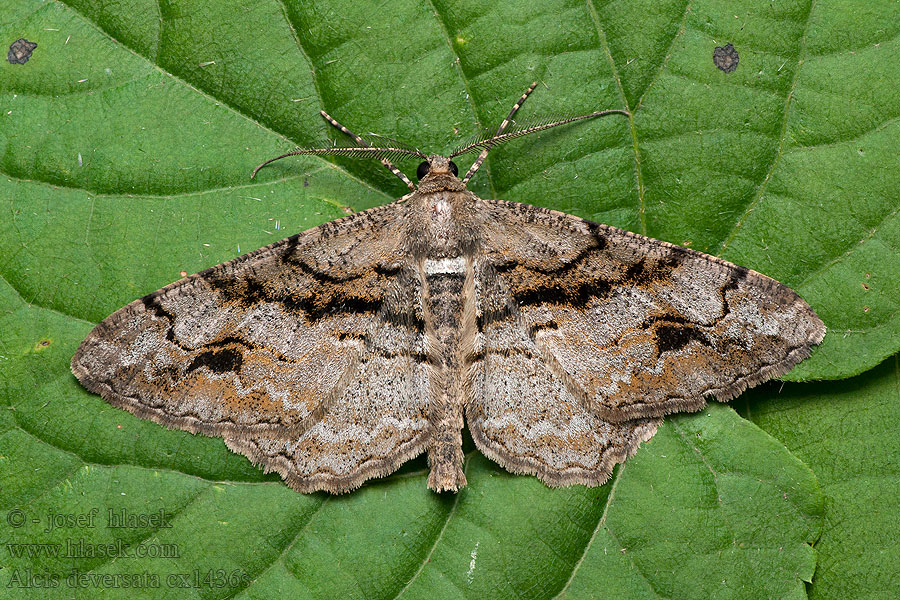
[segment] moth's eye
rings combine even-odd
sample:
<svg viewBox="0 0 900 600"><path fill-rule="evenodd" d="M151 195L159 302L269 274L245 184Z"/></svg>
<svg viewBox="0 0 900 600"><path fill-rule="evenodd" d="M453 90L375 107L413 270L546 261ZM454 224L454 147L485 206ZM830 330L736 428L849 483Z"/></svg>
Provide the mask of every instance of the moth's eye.
<svg viewBox="0 0 900 600"><path fill-rule="evenodd" d="M458 176L458 168L456 164L452 161L449 162L450 169L454 176Z"/></svg>
<svg viewBox="0 0 900 600"><path fill-rule="evenodd" d="M425 161L418 166L416 174L417 178L420 180L426 176L430 170L429 162Z"/></svg>

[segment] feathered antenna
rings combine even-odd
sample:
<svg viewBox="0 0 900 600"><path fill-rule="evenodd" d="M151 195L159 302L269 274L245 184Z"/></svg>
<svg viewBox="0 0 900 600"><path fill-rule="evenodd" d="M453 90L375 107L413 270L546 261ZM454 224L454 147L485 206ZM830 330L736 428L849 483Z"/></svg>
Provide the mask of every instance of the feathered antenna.
<svg viewBox="0 0 900 600"><path fill-rule="evenodd" d="M512 108L494 135L501 135L511 121L517 111L536 87L539 82L535 81L531 85L520 98ZM490 147L484 148L463 179L463 183L467 183L479 168L487 157ZM451 154L450 158L460 154L458 150L455 154Z"/></svg>
<svg viewBox="0 0 900 600"><path fill-rule="evenodd" d="M481 137L453 152L450 158L476 150L481 148L481 152L462 182L467 182L478 169L486 158L489 151L494 147L509 140L540 131L579 120L616 114L631 116L629 112L619 109L611 109L573 117L531 125L526 125L516 128L512 131L504 133L505 125L501 127L495 135L485 138ZM503 123L507 125L510 121L509 116Z"/></svg>
<svg viewBox="0 0 900 600"><path fill-rule="evenodd" d="M379 138L379 140L385 140L390 143L379 143L380 146L390 146L391 148L395 148L416 153L417 156L426 155L420 149L404 141L388 136L372 132L367 133L370 137Z"/></svg>
<svg viewBox="0 0 900 600"><path fill-rule="evenodd" d="M340 147L299 149L268 160L256 167L251 175L252 179L261 168L273 162L290 156L301 155L332 155L354 157L374 157L384 164L392 173L403 181L412 192L416 187L391 161L413 156L428 160L427 155L416 149L385 136L376 136L395 142L397 146L374 147L368 142L345 127L324 111L319 112L331 124L355 140L357 147ZM510 131L506 131L514 115L537 86L535 81L513 107L495 133L481 136L450 154L449 159L478 149L482 151L463 179L462 183L467 183L483 163L492 148L508 140L579 120L615 114L631 116L629 112L619 109L613 109L557 120L528 123L515 127Z"/></svg>
<svg viewBox="0 0 900 600"><path fill-rule="evenodd" d="M319 112L332 125L354 139L359 146L349 148L345 147L313 148L299 149L265 161L255 168L251 176L253 179L261 168L273 162L290 156L301 155L333 155L355 157L371 156L376 158L389 169L392 173L403 181L411 191L415 190L415 185L388 159L411 155L426 159L426 155L420 151L407 148L374 147L365 140L342 125L324 111Z"/></svg>
<svg viewBox="0 0 900 600"><path fill-rule="evenodd" d="M463 183L467 183L485 161L489 152L493 147L511 139L574 121L617 113L631 116L627 111L617 109L595 112L590 114L553 121L536 123L519 127L508 133L503 133L512 121L514 115L539 83L534 81L512 108L507 116L493 135L480 136L470 143L453 152L448 158L452 158L459 155L467 153L480 148L481 152L463 179Z"/></svg>

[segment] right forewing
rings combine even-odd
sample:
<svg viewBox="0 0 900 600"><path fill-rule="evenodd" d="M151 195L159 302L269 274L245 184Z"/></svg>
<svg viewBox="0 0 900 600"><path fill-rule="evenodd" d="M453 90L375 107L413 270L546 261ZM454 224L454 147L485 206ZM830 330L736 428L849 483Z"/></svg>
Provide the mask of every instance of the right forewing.
<svg viewBox="0 0 900 600"><path fill-rule="evenodd" d="M496 278L501 299L481 302L484 328L492 321L515 320L529 334L546 368L599 417L616 422L702 408L707 395L728 401L750 386L785 373L822 340L826 329L809 305L788 287L759 273L698 252L554 211L502 201L482 201L482 281Z"/></svg>

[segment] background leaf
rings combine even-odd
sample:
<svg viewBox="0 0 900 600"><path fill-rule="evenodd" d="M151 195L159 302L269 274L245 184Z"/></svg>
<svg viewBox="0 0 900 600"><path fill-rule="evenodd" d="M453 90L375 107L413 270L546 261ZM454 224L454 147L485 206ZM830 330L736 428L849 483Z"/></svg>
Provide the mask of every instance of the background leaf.
<svg viewBox="0 0 900 600"><path fill-rule="evenodd" d="M891 441L897 394L896 358L870 370L900 349L898 114L900 8L888 2L505 2L396 2L380 10L352 2L11 0L0 15L0 42L26 38L39 44L26 65L0 64L0 402L0 505L4 512L0 595L70 596L74 591L154 597L555 597L740 597L847 597L877 588L890 598L900 594L889 547L868 541L866 524L875 522L882 541L900 538L891 517L900 453ZM797 380L854 378L838 385L765 385L737 403L775 439L723 406L672 419L602 488L549 490L532 478L508 475L467 446L468 489L454 497L426 491L424 460L413 461L398 474L341 497L296 494L215 440L164 429L112 407L82 389L68 371L69 358L94 324L119 307L174 280L346 213L390 202L404 186L375 162L299 157L270 166L253 182L247 175L261 160L333 135L317 113L323 108L355 131L385 134L440 153L499 120L533 79L541 82L522 115L563 115L626 107L635 118L610 117L524 138L497 149L472 183L475 193L547 206L716 254L782 280L806 298L830 327L824 344L786 378ZM164 515L162 525L107 529L110 511ZM712 49L728 41L740 52L740 67L727 75L712 65ZM54 545L99 548L112 543L111 556L52 557ZM94 527L63 524L45 533L48 515L95 515ZM876 445L834 467L834 457L855 441ZM872 464L865 481L846 475Z"/></svg>
<svg viewBox="0 0 900 600"><path fill-rule="evenodd" d="M835 384L822 383L806 386L792 386L779 399L751 393L741 402L745 416L783 441L788 448L815 471L825 495L826 515L824 532L816 545L819 561L810 597L822 599L864 597L885 599L895 597L900 589L900 578L893 566L900 563L900 552L895 542L898 537L897 515L900 510L900 415L900 362L895 355L866 375Z"/></svg>

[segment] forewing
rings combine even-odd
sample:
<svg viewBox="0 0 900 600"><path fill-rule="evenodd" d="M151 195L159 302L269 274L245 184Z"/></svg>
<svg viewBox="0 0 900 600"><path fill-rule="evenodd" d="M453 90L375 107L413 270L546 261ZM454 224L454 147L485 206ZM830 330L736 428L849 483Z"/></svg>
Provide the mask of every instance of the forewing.
<svg viewBox="0 0 900 600"><path fill-rule="evenodd" d="M517 319L499 317L506 314L504 296L493 273L482 271L479 278L484 326L475 348L475 360L471 367L471 398L466 409L466 419L474 441L483 453L511 472L533 474L548 485L561 486L574 484L599 485L608 479L614 466L632 455L641 443L654 435L660 422L658 418L635 419L617 423L604 420L586 406L547 365L533 339Z"/></svg>
<svg viewBox="0 0 900 600"><path fill-rule="evenodd" d="M320 419L327 404L340 396L357 377L374 327L393 329L395 337L408 336L408 324L401 318L387 324L391 292L397 288L402 258L398 245L404 230L404 206L395 204L352 215L291 237L179 281L126 306L95 326L72 359L72 370L84 386L116 406L170 427L212 435L299 434Z"/></svg>
<svg viewBox="0 0 900 600"><path fill-rule="evenodd" d="M266 471L277 471L293 489L302 492L324 490L334 493L342 493L354 489L370 478L387 475L424 450L434 433L429 418L429 382L420 285L414 269L403 268L391 281L384 303L368 332L360 353L358 366L326 405L323 418L299 434L274 435L246 431L225 435L229 448L250 458L253 463L263 465Z"/></svg>
<svg viewBox="0 0 900 600"><path fill-rule="evenodd" d="M754 271L691 250L554 211L503 201L482 201L482 253L486 270L495 270L502 292L510 298L509 310L487 311L486 319L515 319L524 327L546 365L569 391L600 417L617 422L703 407L707 394L726 402L748 387L784 373L810 354L811 347L822 340L826 328L810 307L790 288Z"/></svg>

